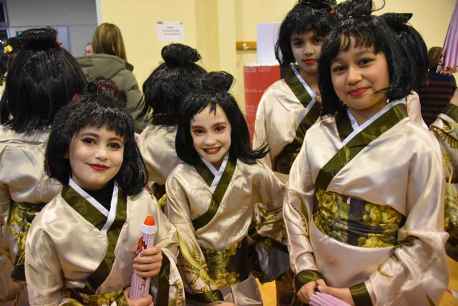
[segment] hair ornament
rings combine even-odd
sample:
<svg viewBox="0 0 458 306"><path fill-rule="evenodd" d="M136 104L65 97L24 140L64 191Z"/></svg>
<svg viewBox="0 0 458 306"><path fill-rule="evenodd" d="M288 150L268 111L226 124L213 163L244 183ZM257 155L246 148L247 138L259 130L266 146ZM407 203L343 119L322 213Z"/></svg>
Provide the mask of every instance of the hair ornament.
<svg viewBox="0 0 458 306"><path fill-rule="evenodd" d="M40 28L30 29L23 32L21 34L23 41L23 49L27 50L40 51L46 51L52 49L60 48L60 44L57 41L57 31L52 28L49 27L45 28Z"/></svg>

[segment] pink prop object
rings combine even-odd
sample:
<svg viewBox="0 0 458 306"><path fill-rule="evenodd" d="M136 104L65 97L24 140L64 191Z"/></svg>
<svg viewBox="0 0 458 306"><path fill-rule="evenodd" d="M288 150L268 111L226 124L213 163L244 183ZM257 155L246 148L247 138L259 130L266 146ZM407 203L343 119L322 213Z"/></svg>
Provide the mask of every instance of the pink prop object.
<svg viewBox="0 0 458 306"><path fill-rule="evenodd" d="M139 240L137 245L136 256L137 256L145 249L150 247L154 245L154 241L155 235L157 231L157 227L155 224L154 218L151 216L147 216L144 223L142 227L142 235ZM131 285L129 289L129 298L135 299L143 297L149 295L150 278L145 279L137 275L135 270L132 275L131 281Z"/></svg>
<svg viewBox="0 0 458 306"><path fill-rule="evenodd" d="M439 67L440 70L444 72L454 73L458 71L458 2L457 2L449 25L443 49L443 61Z"/></svg>
<svg viewBox="0 0 458 306"><path fill-rule="evenodd" d="M350 305L339 299L331 295L330 295L323 293L317 292L311 296L310 302L310 306L350 306Z"/></svg>

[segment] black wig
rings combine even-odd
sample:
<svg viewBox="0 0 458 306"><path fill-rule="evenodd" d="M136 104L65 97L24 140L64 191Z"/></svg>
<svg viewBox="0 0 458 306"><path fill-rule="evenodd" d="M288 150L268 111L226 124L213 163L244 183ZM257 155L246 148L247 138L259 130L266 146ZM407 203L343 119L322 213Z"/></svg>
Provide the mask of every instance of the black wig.
<svg viewBox="0 0 458 306"><path fill-rule="evenodd" d="M68 159L68 151L73 137L77 135L80 130L86 127L94 127L98 128L105 127L124 139L124 155L122 165L114 179L125 193L129 195L134 195L139 193L143 188L147 180L147 175L144 163L135 140L133 119L122 109L125 101L117 99L116 89L109 89L106 83L104 88L90 87L97 92L90 91L81 96L80 103L73 103L63 107L56 115L49 138L45 155L45 165L46 173L51 177L56 179L64 185L68 185L69 178L71 175L71 170L70 163Z"/></svg>
<svg viewBox="0 0 458 306"><path fill-rule="evenodd" d="M375 53L382 52L385 56L387 61L390 81L390 86L386 90L386 96L389 101L402 98L408 95L412 88L412 69L410 68L409 61L402 49L396 35L383 19L378 16L372 15L372 0L348 0L337 5L336 9L337 21L337 25L329 34L322 47L322 51L319 63L319 86L322 98L323 114L334 114L338 111L343 111L345 107L337 96L332 83L331 74L331 64L340 51L347 51L351 46L353 38L355 46L373 47Z"/></svg>
<svg viewBox="0 0 458 306"><path fill-rule="evenodd" d="M302 0L297 3L288 13L282 22L280 26L278 37L275 47L275 56L282 67L287 66L295 61L291 47L291 36L294 34L301 34L308 31L313 31L318 37L325 38L334 25L333 8L335 4L335 0Z"/></svg>
<svg viewBox="0 0 458 306"><path fill-rule="evenodd" d="M188 95L183 104L180 112L181 118L178 127L176 139L176 151L178 156L185 162L195 166L200 158L194 147L191 132L191 121L195 115L203 110L210 105L210 111L215 112L217 106L220 106L225 113L231 126L231 146L229 152L230 157L234 159L239 159L248 164L254 164L256 160L265 156L268 153L267 146L263 146L257 150L253 150L250 145L249 132L245 119L234 98L228 91L233 81L233 77L229 73L223 72L210 72L201 79L200 88Z"/></svg>
<svg viewBox="0 0 458 306"><path fill-rule="evenodd" d="M189 92L196 88L198 79L206 73L205 69L195 63L202 58L197 50L182 44L175 43L166 46L162 49L161 53L164 63L160 64L151 74L143 84L143 90L145 97L145 105L143 113L149 113L153 110L153 124L160 125L176 125L178 122L178 112L184 99Z"/></svg>
<svg viewBox="0 0 458 306"><path fill-rule="evenodd" d="M413 70L411 74L416 77L411 80L413 89L416 90L423 86L426 80L428 71L428 52L426 44L421 35L415 28L406 23L411 19L412 15L411 13L386 13L381 16L393 30L396 34L402 48L410 62L410 68Z"/></svg>
<svg viewBox="0 0 458 306"><path fill-rule="evenodd" d="M58 44L56 31L50 28L29 29L22 33L22 48L17 54L7 74L4 96L0 107L2 115L1 123L8 126L17 132L31 133L36 130L48 128L51 124L57 111L63 106L70 102L74 96L82 92L86 82L84 75L80 67L72 55Z"/></svg>

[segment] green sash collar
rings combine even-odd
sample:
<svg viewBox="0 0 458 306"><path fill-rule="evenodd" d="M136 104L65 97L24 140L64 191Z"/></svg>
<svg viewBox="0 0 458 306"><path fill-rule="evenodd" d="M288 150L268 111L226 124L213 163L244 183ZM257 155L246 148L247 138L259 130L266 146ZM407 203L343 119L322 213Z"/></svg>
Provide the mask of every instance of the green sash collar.
<svg viewBox="0 0 458 306"><path fill-rule="evenodd" d="M299 101L306 109L306 114L297 128L293 142L285 146L275 159L273 167L275 171L286 174L289 174L290 169L294 160L299 152L303 142L307 130L316 122L320 115L321 109L321 105L317 103L315 98L311 96L312 90L301 77L294 65L292 65L287 69L285 69L284 81L285 81Z"/></svg>
<svg viewBox="0 0 458 306"><path fill-rule="evenodd" d="M340 137L345 136L343 142L343 146L320 171L315 182L316 189L326 190L329 184L336 174L362 150L370 143L399 122L407 116L406 105L401 101L394 101L389 104L377 114L375 114L369 125L353 135L352 133L348 133L350 121L347 114L340 114L336 115L336 123Z"/></svg>
<svg viewBox="0 0 458 306"><path fill-rule="evenodd" d="M192 221L195 230L196 230L206 225L215 215L218 209L231 180L236 166L236 159L229 157L228 161L220 180L217 185L215 191L213 192L211 202L208 211L203 214ZM199 160L199 161L195 166L196 171L197 171L207 184L209 187L213 184L214 176L211 172L203 162Z"/></svg>
<svg viewBox="0 0 458 306"><path fill-rule="evenodd" d="M118 200L116 210L116 216L112 224L106 232L108 240L108 245L105 257L97 269L89 276L85 290L85 293L93 293L104 281L110 272L115 258L114 253L115 247L122 227L126 220L127 202L127 197L119 189L118 196ZM107 221L107 217L106 217L82 196L79 193L69 186L65 186L62 191L61 194L64 200L77 212L90 223L101 231Z"/></svg>
<svg viewBox="0 0 458 306"><path fill-rule="evenodd" d="M446 111L446 115L447 115L457 122L458 122L458 106L457 106L453 104L449 104Z"/></svg>

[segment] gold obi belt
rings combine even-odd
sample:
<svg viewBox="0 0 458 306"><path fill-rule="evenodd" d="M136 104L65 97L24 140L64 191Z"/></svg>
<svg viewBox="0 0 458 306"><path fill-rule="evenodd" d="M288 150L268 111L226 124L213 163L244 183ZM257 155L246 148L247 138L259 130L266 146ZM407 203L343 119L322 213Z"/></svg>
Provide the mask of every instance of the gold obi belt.
<svg viewBox="0 0 458 306"><path fill-rule="evenodd" d="M123 290L113 292L97 294L92 294L82 293L75 289L70 289L66 295L71 296L64 302L63 306L89 306L106 305L110 305L114 304L118 306L129 306L124 296Z"/></svg>
<svg viewBox="0 0 458 306"><path fill-rule="evenodd" d="M7 223L7 232L12 237L16 244L17 250L14 267L11 276L17 281L25 281L24 263L25 261L25 245L28 231L34 218L41 210L46 205L43 203L20 203L12 202Z"/></svg>
<svg viewBox="0 0 458 306"><path fill-rule="evenodd" d="M317 190L315 194L317 202L313 214L313 221L319 230L329 236L341 242L360 247L375 248L398 246L398 229L404 225L405 217L390 206L386 206L370 203L360 199L344 196L334 192L321 190Z"/></svg>
<svg viewBox="0 0 458 306"><path fill-rule="evenodd" d="M221 289L227 288L244 280L247 279L252 269L252 262L250 254L250 249L246 238L239 243L237 243L223 250L217 250L201 248L206 260L208 272L208 274L212 280L212 286ZM223 294L219 289L207 292L199 293L186 293L187 298L198 303L211 303L219 300L223 300Z"/></svg>

